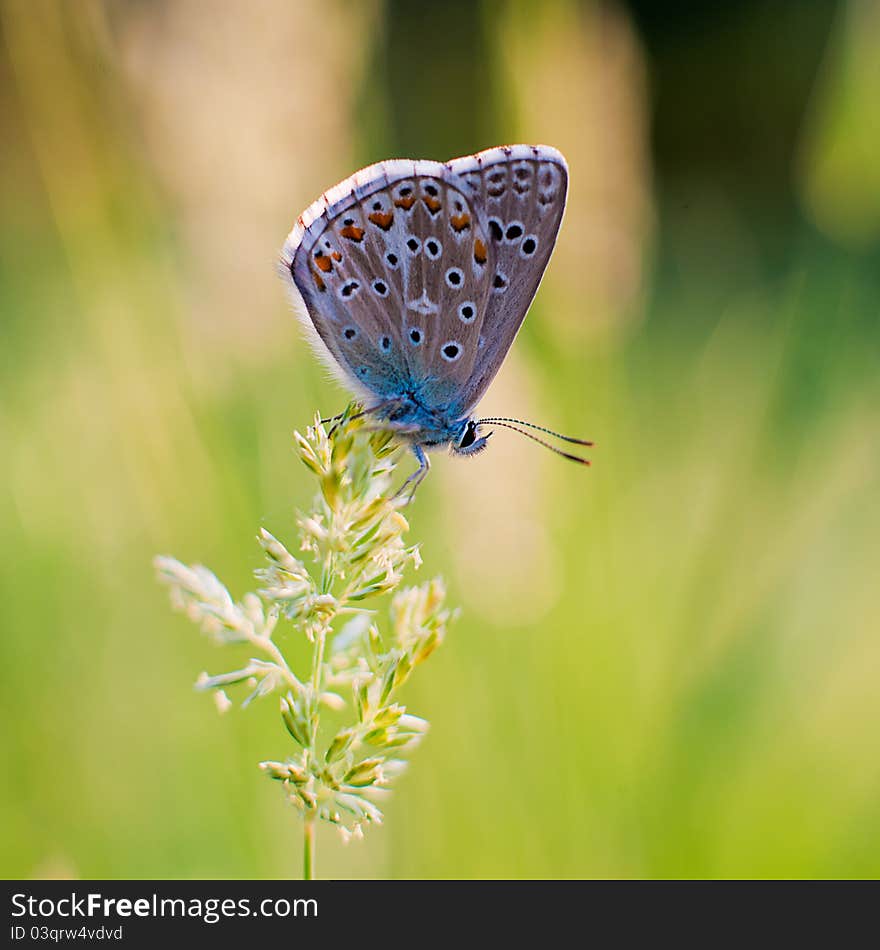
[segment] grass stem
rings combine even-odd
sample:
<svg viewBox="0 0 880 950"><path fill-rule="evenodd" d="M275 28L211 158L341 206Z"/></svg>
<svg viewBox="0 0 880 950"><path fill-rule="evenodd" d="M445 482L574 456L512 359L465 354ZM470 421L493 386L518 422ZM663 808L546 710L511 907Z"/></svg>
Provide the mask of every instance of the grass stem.
<svg viewBox="0 0 880 950"><path fill-rule="evenodd" d="M303 880L313 880L315 867L315 836L317 811L313 808L306 816L304 822Z"/></svg>

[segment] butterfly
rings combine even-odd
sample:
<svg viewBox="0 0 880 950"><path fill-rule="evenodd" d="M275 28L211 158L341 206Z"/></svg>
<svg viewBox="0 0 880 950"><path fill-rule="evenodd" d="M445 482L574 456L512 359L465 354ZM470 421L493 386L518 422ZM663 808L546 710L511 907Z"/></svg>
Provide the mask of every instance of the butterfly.
<svg viewBox="0 0 880 950"><path fill-rule="evenodd" d="M514 145L494 148L446 162L403 159L383 161L364 168L327 191L303 212L283 246L281 265L298 314L315 349L334 375L365 404L364 411L409 443L420 467L404 484L411 496L429 469L426 451L448 445L455 455L472 455L485 449L491 432L482 433L486 425L509 427L571 460L586 464L590 461L557 448L535 435L535 431L580 445L594 444L521 420L505 417L474 418L473 411L499 369L525 317L552 254L566 203L568 167L560 152L549 146Z"/></svg>

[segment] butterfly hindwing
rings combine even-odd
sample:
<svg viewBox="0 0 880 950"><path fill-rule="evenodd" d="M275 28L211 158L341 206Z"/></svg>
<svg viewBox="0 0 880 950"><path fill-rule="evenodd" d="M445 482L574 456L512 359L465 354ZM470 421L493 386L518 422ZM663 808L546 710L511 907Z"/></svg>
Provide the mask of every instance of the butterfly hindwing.
<svg viewBox="0 0 880 950"><path fill-rule="evenodd" d="M377 163L337 185L304 213L285 244L283 262L304 301L311 325L352 386L382 398L393 398L419 386L434 399L453 401L477 369L482 324L491 296L491 280L495 270L486 217L478 201L446 166L436 162L399 160Z"/></svg>

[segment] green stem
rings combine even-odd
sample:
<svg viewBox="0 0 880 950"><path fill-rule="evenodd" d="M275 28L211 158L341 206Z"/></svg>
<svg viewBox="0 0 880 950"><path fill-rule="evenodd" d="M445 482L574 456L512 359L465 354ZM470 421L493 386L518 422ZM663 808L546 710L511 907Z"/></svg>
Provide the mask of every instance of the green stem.
<svg viewBox="0 0 880 950"><path fill-rule="evenodd" d="M315 858L315 833L317 813L317 809L310 809L305 818L304 825L303 880L314 880Z"/></svg>
<svg viewBox="0 0 880 950"><path fill-rule="evenodd" d="M312 728L310 750L313 758L317 761L317 751L316 746L320 705L319 700L322 684L322 669L325 644L328 627L324 625L315 634L311 683L312 691L313 712L311 724Z"/></svg>
<svg viewBox="0 0 880 950"><path fill-rule="evenodd" d="M322 668L326 637L329 627L325 624L315 634L311 682L313 706L311 720L310 745L307 751L312 762L317 763L318 759L317 748L317 738L319 719L319 700L322 684ZM315 850L315 832L317 821L317 808L311 808L305 815L304 826L303 880L314 880Z"/></svg>

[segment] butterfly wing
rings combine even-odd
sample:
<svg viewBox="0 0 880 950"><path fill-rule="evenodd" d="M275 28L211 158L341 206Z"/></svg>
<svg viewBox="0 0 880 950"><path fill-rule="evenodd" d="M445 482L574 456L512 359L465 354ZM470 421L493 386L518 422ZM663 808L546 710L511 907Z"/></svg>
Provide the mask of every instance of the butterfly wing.
<svg viewBox="0 0 880 950"><path fill-rule="evenodd" d="M427 161L391 160L367 167L334 187L305 211L285 243L282 258L284 270L305 306L308 323L331 367L342 369L341 380L360 394L388 399L421 388L435 403L454 400L475 371L482 323L488 303L494 266L488 235L488 224L477 197L469 196L465 184L451 172L450 165Z"/></svg>
<svg viewBox="0 0 880 950"><path fill-rule="evenodd" d="M472 373L460 391L460 414L465 415L477 404L499 369L524 319L537 290L553 250L565 207L569 171L564 158L556 149L546 146L515 145L495 148L449 162L451 173L464 181L467 194L485 211L490 237L490 254L494 267L491 293L480 331L479 354Z"/></svg>

